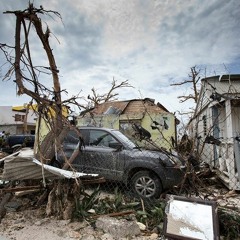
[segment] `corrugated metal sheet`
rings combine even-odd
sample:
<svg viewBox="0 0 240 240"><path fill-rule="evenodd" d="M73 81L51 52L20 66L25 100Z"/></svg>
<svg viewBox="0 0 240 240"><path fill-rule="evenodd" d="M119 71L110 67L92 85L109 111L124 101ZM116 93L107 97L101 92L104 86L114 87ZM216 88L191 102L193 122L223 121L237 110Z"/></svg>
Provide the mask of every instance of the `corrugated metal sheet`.
<svg viewBox="0 0 240 240"><path fill-rule="evenodd" d="M42 169L40 166L36 165L33 161L33 152L34 151L26 149L28 150L22 150L20 154L16 156L12 154L12 155L5 158L4 163L4 167L2 176L2 180L16 180L37 179L41 179L43 178ZM44 177L50 179L54 179L58 178L57 176L53 174L46 171L44 171Z"/></svg>
<svg viewBox="0 0 240 240"><path fill-rule="evenodd" d="M10 155L0 160L4 161L4 165L3 172L1 180L5 181L20 180L41 179L46 178L46 179L71 178L78 178L84 176L97 177L99 174L89 174L78 172L65 170L44 164L42 164L38 160L34 158L33 150L26 148L18 152Z"/></svg>
<svg viewBox="0 0 240 240"><path fill-rule="evenodd" d="M83 176L90 176L95 177L99 175L95 174L87 174L83 173L64 170L50 166L45 164L41 164L38 160L34 158L33 150L25 148L18 153L10 155L0 160L4 162L4 167L2 176L2 180L13 181L11 180L43 179L43 178L48 179L71 178L77 178Z"/></svg>
<svg viewBox="0 0 240 240"><path fill-rule="evenodd" d="M212 95L210 94L215 91L220 94L233 94L240 93L240 74L235 74L237 75L230 75L214 76L202 79L202 87L204 92L208 91L208 95Z"/></svg>

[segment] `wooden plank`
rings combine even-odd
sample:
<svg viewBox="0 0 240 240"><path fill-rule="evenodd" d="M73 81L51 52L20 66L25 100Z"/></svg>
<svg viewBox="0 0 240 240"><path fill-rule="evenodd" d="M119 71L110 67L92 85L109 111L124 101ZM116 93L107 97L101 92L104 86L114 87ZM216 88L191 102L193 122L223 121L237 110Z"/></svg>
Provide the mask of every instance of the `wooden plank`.
<svg viewBox="0 0 240 240"><path fill-rule="evenodd" d="M30 189L28 190L15 192L15 196L20 197L25 195L30 194L37 192L41 191L39 190L41 189Z"/></svg>
<svg viewBox="0 0 240 240"><path fill-rule="evenodd" d="M16 187L8 188L0 189L0 193L15 192L29 190L37 189L41 189L43 187L39 185L35 185L37 186L32 186Z"/></svg>

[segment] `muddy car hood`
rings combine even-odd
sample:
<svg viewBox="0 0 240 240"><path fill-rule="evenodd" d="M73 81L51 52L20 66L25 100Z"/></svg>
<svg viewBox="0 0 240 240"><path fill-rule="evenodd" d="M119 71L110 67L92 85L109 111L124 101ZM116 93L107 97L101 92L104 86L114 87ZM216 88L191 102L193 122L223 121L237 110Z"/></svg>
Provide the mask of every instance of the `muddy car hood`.
<svg viewBox="0 0 240 240"><path fill-rule="evenodd" d="M141 149L140 149L137 148L130 151L129 150L128 156L132 158L136 158L141 159L152 161L162 161L164 165L171 167L178 166L182 166L183 164L183 162L177 154L178 153L173 153L160 151L156 151Z"/></svg>

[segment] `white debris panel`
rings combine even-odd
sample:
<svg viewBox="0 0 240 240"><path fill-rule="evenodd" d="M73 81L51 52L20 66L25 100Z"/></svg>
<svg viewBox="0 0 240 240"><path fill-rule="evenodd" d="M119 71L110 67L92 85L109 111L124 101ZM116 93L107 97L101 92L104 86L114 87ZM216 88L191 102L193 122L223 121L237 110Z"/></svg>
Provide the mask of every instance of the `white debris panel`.
<svg viewBox="0 0 240 240"><path fill-rule="evenodd" d="M57 168L49 165L43 164L39 161L37 159L33 158L33 162L40 166L41 166L46 170L52 173L61 177L68 178L68 179L73 178L77 178L85 176L90 176L95 177L99 175L97 174L89 174L78 172L70 171Z"/></svg>
<svg viewBox="0 0 240 240"><path fill-rule="evenodd" d="M45 178L46 179L69 178L67 179L73 178L77 178L86 176L91 177L95 177L99 174L88 174L74 171L64 170L45 164L43 164L34 157L34 153L32 149L26 148L18 152L19 153L12 154L4 158L4 165L2 177L2 180L8 180L6 181L16 180L39 179Z"/></svg>

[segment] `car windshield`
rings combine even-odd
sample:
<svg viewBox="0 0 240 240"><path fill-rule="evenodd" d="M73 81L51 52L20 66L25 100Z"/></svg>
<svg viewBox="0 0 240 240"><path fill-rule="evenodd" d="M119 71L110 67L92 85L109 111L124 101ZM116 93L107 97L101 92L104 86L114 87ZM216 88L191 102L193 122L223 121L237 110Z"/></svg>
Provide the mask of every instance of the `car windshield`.
<svg viewBox="0 0 240 240"><path fill-rule="evenodd" d="M117 130L113 130L114 134L115 134L124 142L131 148L136 148L136 146L132 141L119 131Z"/></svg>

